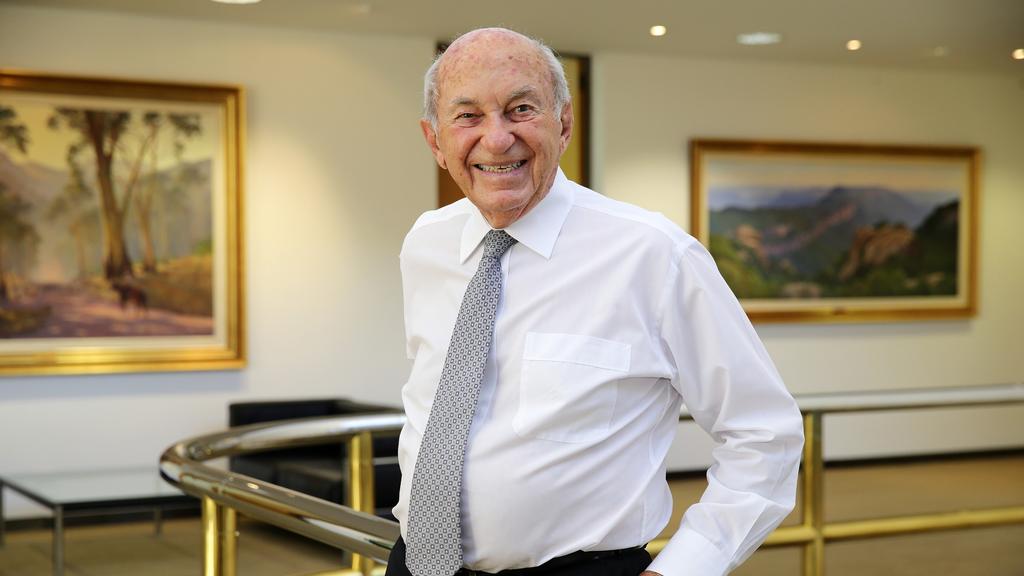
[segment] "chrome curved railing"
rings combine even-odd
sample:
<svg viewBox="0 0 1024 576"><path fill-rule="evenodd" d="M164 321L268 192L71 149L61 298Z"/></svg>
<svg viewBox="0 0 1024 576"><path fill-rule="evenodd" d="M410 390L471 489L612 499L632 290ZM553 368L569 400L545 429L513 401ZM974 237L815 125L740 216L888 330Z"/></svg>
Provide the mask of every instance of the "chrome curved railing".
<svg viewBox="0 0 1024 576"><path fill-rule="evenodd" d="M331 574L374 574L375 561L385 562L399 531L397 523L374 516L372 434L398 432L406 419L400 414L311 418L245 426L182 441L166 449L160 460L161 474L166 480L202 500L204 536L203 576L236 576L236 512L353 553L351 567ZM804 576L820 576L824 571L824 542L1024 522L1024 506L830 523L824 523L822 420L824 414L933 408L955 408L1024 402L1024 384L1002 385L860 393L797 395L797 400L804 415L805 447L801 478L801 523L776 529L765 546L802 546ZM213 459L256 451L345 441L348 446L348 505L336 504L204 463ZM662 549L666 541L653 541L647 548L655 554ZM684 407L679 419L690 419Z"/></svg>
<svg viewBox="0 0 1024 576"><path fill-rule="evenodd" d="M398 432L404 423L404 416L393 414L311 418L243 426L178 442L167 449L160 458L160 469L162 477L185 492L202 500L204 535L204 576L233 576L235 572L235 512L283 528L355 554L352 564L353 572L369 574L374 560L385 562L399 533L397 522L373 516L373 484L372 433ZM348 442L349 506L333 503L263 481L204 463L209 460L265 450L330 443Z"/></svg>

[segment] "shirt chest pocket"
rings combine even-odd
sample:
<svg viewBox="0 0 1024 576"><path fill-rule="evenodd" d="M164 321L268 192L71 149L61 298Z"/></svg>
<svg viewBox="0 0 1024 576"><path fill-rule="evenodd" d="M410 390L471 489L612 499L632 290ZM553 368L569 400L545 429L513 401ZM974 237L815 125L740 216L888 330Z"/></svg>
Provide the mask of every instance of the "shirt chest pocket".
<svg viewBox="0 0 1024 576"><path fill-rule="evenodd" d="M528 332L526 337L521 370L519 407L513 422L516 431L520 436L564 442L586 442L604 437L610 427L617 399L618 383L629 370L631 349L629 344L582 335Z"/></svg>

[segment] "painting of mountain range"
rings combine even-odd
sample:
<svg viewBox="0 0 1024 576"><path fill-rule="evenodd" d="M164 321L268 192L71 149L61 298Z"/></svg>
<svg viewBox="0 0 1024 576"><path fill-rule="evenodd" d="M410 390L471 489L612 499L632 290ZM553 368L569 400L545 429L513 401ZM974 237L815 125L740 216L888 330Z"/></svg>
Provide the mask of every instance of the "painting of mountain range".
<svg viewBox="0 0 1024 576"><path fill-rule="evenodd" d="M90 356L77 350L85 348L137 362L146 357L174 358L173 350L187 350L194 357L196 343L225 341L228 316L232 316L230 249L238 246L228 233L238 215L229 198L238 196L228 175L235 173L226 162L225 104L211 101L203 88L98 80L24 76L0 73L0 373L9 359L17 363L23 349L38 358L40 350L52 350L88 364Z"/></svg>
<svg viewBox="0 0 1024 576"><path fill-rule="evenodd" d="M973 271L972 247L974 151L954 149L957 154L942 154L946 150L891 148L882 151L859 147L828 147L820 151L809 145L744 146L738 142L711 142L696 147L694 229L713 255L725 280L754 316L822 316L822 312L888 314L902 307L916 317L924 310L941 310L940 316L970 308Z"/></svg>

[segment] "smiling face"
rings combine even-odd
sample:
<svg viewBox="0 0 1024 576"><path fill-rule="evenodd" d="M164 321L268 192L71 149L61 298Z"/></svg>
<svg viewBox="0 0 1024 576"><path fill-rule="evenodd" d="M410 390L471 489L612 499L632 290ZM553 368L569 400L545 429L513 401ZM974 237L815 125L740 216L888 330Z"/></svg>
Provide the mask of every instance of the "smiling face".
<svg viewBox="0 0 1024 576"><path fill-rule="evenodd" d="M536 45L524 37L506 30L481 30L464 36L451 45L440 63L438 78L436 131L427 120L421 121L421 127L438 164L447 170L464 193L494 228L504 228L519 219L544 198L554 181L560 157L568 144L572 130L572 107L568 102L557 111L551 74Z"/></svg>

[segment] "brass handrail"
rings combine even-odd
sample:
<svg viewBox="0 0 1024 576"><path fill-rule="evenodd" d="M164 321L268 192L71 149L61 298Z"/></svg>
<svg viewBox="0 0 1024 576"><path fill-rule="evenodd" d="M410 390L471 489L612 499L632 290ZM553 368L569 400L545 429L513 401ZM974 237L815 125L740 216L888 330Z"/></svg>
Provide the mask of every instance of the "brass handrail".
<svg viewBox="0 0 1024 576"><path fill-rule="evenodd" d="M374 516L372 433L396 433L406 421L401 414L320 417L244 426L185 440L169 447L160 458L161 476L203 502L204 551L203 576L235 576L235 512L272 524L353 553L350 568L330 574L373 574L378 562L385 562L398 533L398 523ZM1024 402L1024 383L935 389L801 395L795 396L804 417L805 448L801 476L801 524L776 528L764 546L802 546L804 576L824 575L824 545L828 541L1017 523L1024 523L1024 506L830 523L824 521L823 415L833 413L969 407ZM207 460L256 451L345 441L348 446L348 506L329 502L253 478L203 463ZM668 540L656 540L647 547L653 554L661 550ZM684 407L679 420L691 419Z"/></svg>
<svg viewBox="0 0 1024 576"><path fill-rule="evenodd" d="M164 479L202 501L204 536L203 576L231 576L235 575L235 512L306 536L343 550L354 552L352 567L368 575L375 560L386 562L392 545L399 535L398 523L373 515L373 487L372 433L398 431L404 423L404 416L397 414L370 415L300 419L236 427L225 431L191 438L172 445L160 457L160 471ZM208 460L263 450L329 443L348 441L350 475L353 481L348 482L351 506L339 505L238 473L204 464Z"/></svg>

